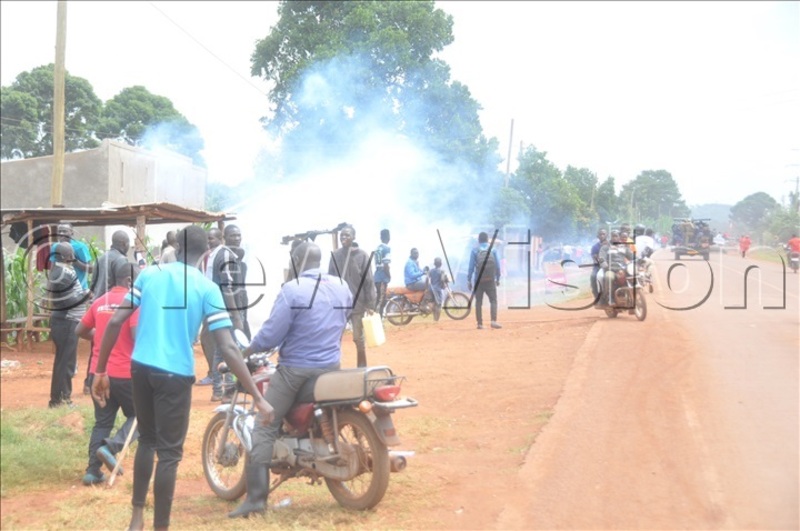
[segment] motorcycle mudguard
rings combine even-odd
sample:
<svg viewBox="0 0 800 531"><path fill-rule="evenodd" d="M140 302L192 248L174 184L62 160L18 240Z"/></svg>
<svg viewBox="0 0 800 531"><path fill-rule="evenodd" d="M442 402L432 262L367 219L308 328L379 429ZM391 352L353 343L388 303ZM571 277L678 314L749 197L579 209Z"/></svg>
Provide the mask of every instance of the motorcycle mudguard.
<svg viewBox="0 0 800 531"><path fill-rule="evenodd" d="M382 442L387 446L395 446L400 444L400 440L392 421L391 415L389 413L378 415L371 411L368 416Z"/></svg>
<svg viewBox="0 0 800 531"><path fill-rule="evenodd" d="M219 412L228 412L233 406L235 413L242 415L246 414L246 410L242 407L238 405L228 404L218 405L213 411L216 413Z"/></svg>

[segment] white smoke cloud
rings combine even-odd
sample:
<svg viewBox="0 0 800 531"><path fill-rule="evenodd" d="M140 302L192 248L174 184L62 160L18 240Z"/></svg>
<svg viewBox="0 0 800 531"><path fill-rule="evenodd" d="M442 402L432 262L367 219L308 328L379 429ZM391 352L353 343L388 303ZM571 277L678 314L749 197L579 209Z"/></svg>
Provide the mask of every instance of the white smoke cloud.
<svg viewBox="0 0 800 531"><path fill-rule="evenodd" d="M315 68L302 79L292 99L302 108L303 128L289 132L295 135L281 145L284 151L270 154L262 160L282 161L283 167L260 167L256 173L267 178L244 185L249 188L248 199L233 209L237 213L248 260L259 260L265 267L267 284L263 289L251 288L251 300L260 293L264 296L263 303L251 310L251 324L258 326L266 317L283 278L283 268L287 266L289 246L280 244L282 237L311 230L327 230L345 221L356 228L356 243L369 254L380 244L379 231L385 228L391 230L392 266L392 285L403 285L403 268L413 246L420 251L420 266L431 265L435 257L440 257L454 269L467 267L462 258L470 237L480 228L485 231L487 206L491 201L487 195L494 187L487 186L485 190L472 190L464 185L467 170L457 165L444 163L438 153L398 132L397 117L387 110L385 94L354 95L362 65L352 58L341 58ZM333 244L331 235L320 235L315 240L323 249L323 268L327 268ZM442 205L452 205L455 197L472 207L450 212Z"/></svg>

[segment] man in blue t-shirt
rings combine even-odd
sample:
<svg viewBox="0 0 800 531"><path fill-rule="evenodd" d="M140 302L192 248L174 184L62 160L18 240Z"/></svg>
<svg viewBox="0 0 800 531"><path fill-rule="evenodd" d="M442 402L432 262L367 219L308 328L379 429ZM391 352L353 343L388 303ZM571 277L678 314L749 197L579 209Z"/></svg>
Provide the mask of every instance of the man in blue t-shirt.
<svg viewBox="0 0 800 531"><path fill-rule="evenodd" d="M74 238L74 231L71 223L60 223L57 228L57 237L59 242L70 243L73 249L76 261L72 264L74 268L82 288L89 289L88 274L93 272L94 257L85 243L79 240Z"/></svg>
<svg viewBox="0 0 800 531"><path fill-rule="evenodd" d="M260 423L270 423L273 416L272 408L260 394L233 340L230 330L232 324L218 286L196 269L208 247L206 232L198 226L190 225L178 234L177 262L146 268L138 277L131 291L109 322L102 340L91 394L103 408L109 395L109 381L105 366L123 324L138 307L139 319L131 367L134 402L140 436L134 464L131 529L143 529L143 515L155 454L159 457L154 479L154 528L168 528L178 465L182 457L183 446L188 428L193 384L195 377L193 342L204 319L223 355L225 361L247 392L251 394L259 411Z"/></svg>

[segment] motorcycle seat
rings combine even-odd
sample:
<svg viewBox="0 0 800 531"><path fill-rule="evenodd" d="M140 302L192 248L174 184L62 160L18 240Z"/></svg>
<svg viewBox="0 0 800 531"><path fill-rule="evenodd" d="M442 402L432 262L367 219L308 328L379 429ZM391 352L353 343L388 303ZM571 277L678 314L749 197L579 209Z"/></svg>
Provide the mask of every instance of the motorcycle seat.
<svg viewBox="0 0 800 531"><path fill-rule="evenodd" d="M325 401L350 400L366 398L376 386L393 379L393 375L390 369L384 366L349 369L334 371L322 374L317 377L314 387L314 398L316 402Z"/></svg>
<svg viewBox="0 0 800 531"><path fill-rule="evenodd" d="M387 297L391 297L397 295L401 295L406 297L410 301L416 304L420 303L424 296L427 290L419 291L414 291L410 290L404 286L398 286L396 287L391 287L387 289Z"/></svg>

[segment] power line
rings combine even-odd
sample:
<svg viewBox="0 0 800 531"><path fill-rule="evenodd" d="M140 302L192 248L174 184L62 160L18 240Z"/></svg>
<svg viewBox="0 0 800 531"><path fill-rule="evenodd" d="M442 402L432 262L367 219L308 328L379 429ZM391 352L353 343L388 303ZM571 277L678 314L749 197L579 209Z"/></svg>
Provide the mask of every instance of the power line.
<svg viewBox="0 0 800 531"><path fill-rule="evenodd" d="M169 21L184 33L213 57L223 65L234 73L238 77L246 82L250 86L257 90L260 94L268 97L268 94L263 91L235 69L218 56L188 31L171 18L152 2L148 3Z"/></svg>

